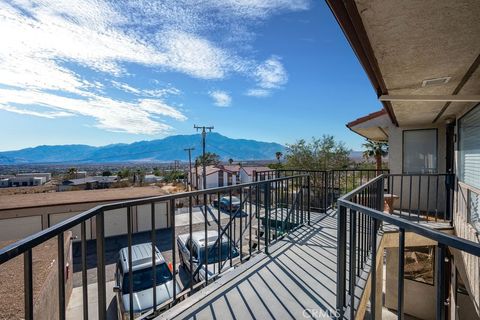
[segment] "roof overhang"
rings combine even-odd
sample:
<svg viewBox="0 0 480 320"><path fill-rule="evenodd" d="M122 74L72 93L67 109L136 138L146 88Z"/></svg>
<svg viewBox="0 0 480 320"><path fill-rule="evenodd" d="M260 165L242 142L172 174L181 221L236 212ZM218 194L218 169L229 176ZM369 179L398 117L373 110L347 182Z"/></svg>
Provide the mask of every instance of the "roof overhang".
<svg viewBox="0 0 480 320"><path fill-rule="evenodd" d="M476 103L480 90L480 25L477 20L480 15L480 7L477 0L453 1L449 0L421 1L365 0L326 0L370 80L375 91L394 125L423 125L453 118Z"/></svg>
<svg viewBox="0 0 480 320"><path fill-rule="evenodd" d="M357 119L351 122L346 125L349 129L358 134L370 140L377 141L388 141L388 131L387 127L389 126L391 122L385 110L381 110Z"/></svg>

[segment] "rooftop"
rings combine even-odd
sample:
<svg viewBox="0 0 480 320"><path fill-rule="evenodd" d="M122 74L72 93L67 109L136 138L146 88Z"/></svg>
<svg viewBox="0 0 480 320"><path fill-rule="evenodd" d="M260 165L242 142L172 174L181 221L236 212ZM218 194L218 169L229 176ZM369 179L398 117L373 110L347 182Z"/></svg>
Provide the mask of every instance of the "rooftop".
<svg viewBox="0 0 480 320"><path fill-rule="evenodd" d="M150 186L146 187L140 187L118 188L94 190L56 192L29 194L21 194L0 196L0 210L16 209L47 206L94 202L115 201L133 199L163 195L167 193L164 189L154 186Z"/></svg>

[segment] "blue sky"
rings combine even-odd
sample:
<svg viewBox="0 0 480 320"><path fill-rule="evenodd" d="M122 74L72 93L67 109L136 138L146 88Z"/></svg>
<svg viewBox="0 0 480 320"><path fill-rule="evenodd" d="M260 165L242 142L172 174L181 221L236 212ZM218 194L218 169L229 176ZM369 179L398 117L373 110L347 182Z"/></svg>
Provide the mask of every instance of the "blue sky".
<svg viewBox="0 0 480 320"><path fill-rule="evenodd" d="M148 1L47 1L7 1L0 4L1 47L0 52L0 117L2 124L0 150L10 150L45 144L85 144L96 145L162 138L169 135L194 133L193 125L214 125L216 132L235 138L245 138L282 143L292 143L301 138L331 134L357 151L364 140L345 128L345 123L381 108L366 76L326 4L322 1L296 0L204 0L200 6L197 1L182 0Z"/></svg>

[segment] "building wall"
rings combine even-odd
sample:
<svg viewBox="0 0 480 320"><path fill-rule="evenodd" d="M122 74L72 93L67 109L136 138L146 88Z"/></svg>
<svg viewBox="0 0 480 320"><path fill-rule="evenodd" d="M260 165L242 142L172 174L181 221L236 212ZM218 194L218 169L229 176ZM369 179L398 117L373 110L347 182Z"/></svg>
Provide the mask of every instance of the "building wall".
<svg viewBox="0 0 480 320"><path fill-rule="evenodd" d="M74 216L82 212L104 203L94 202L95 203L49 206L9 210L0 211L0 241L17 240L33 234ZM127 233L127 208L105 211L105 236L113 236ZM144 206L133 207L133 228L134 232L139 232L149 230L151 225L151 205L142 205ZM169 226L168 215L168 202L159 202L155 204L156 224L156 229L166 228ZM86 235L87 239L95 239L95 219L91 219L86 222ZM74 238L78 241L81 237L81 226L79 225L71 229Z"/></svg>
<svg viewBox="0 0 480 320"><path fill-rule="evenodd" d="M411 315L421 319L434 320L435 318L435 286L407 279L404 279L404 310L405 314ZM386 281L385 306L390 309L396 310L398 305L398 285L398 248L386 248Z"/></svg>
<svg viewBox="0 0 480 320"><path fill-rule="evenodd" d="M392 125L388 128L389 136L389 169L392 174L402 174L403 168L403 130L428 129L438 129L438 135L437 155L438 165L438 173L445 173L446 169L446 128L444 124L441 124L436 126L432 125L419 126L411 127L407 126L403 127L396 127Z"/></svg>
<svg viewBox="0 0 480 320"><path fill-rule="evenodd" d="M436 178L431 178L429 182L427 177L420 178L416 177L412 177L411 189L410 186L410 178L403 178L403 188L400 176L390 181L390 187L394 194L398 196L402 196L401 203L399 198L394 204L394 208L398 210L400 209L405 210L411 207L426 212L427 210L431 213L438 209L438 215L443 217L445 210L445 203L446 191L444 178L439 178L438 199L438 206L436 202L437 193ZM391 174L403 174L403 130L430 129L437 129L437 163L438 173L446 173L446 126L442 124L435 126L430 125L410 127L396 127L392 125L388 128L389 136L389 168ZM413 198L410 200L410 194Z"/></svg>
<svg viewBox="0 0 480 320"><path fill-rule="evenodd" d="M468 222L469 209L468 200L468 194L474 188L468 188L458 183L455 190L454 207L454 224L456 235L465 239L478 243L480 243L480 239L478 231ZM468 254L462 253L461 255L461 259L457 259L456 263L462 263L466 273L466 278L465 283L470 294L473 298L474 306L478 314L480 314L480 258ZM459 163L459 150L458 138L455 145L455 164ZM472 106L468 108L465 108L461 113L457 114L457 120L469 111L476 106ZM455 128L457 138L458 136L458 122ZM480 194L480 190L475 191Z"/></svg>

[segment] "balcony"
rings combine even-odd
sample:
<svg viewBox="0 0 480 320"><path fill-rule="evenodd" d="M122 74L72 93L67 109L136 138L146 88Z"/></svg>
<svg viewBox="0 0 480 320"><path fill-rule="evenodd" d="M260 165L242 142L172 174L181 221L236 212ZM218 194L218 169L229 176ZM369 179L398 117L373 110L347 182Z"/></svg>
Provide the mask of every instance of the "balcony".
<svg viewBox="0 0 480 320"><path fill-rule="evenodd" d="M414 237L436 246L434 275L436 284L445 284L449 275L447 262L453 250L478 262L480 245L453 235L454 214L452 197L453 176L440 174L416 175L393 175L373 170L293 171L257 172L257 182L98 206L6 247L0 249L0 268L23 256L23 291L18 295L24 299L24 319L38 318L38 298L32 290L36 271L31 258L35 250L49 241L56 242L56 269L57 275L55 295L48 296L48 303L57 307L52 318L115 319L118 313L114 289L123 285L115 280L119 249L126 247L126 266L132 266L134 245L149 242L153 253L157 247L179 287L173 286L168 299L159 302L157 290L152 288L157 278L150 279L152 310L134 310L134 282L125 282L120 290L129 296L121 312L123 317L189 318L347 318L382 317L383 251L388 248L398 251L399 260L396 275L397 314L402 317L405 303L405 248L412 245ZM192 246L188 250L189 262L179 251L179 235L199 234L205 240L214 230L218 236L195 263ZM436 318L445 318L448 293L445 285L435 285ZM126 221L126 234L121 237L109 237L106 231L110 222ZM69 245L73 248L74 289L69 297L67 276L71 270L67 257ZM225 258L209 263L209 255L221 257L221 240L238 249L238 255L229 249ZM140 207L149 209L149 230L138 229ZM158 230L159 208L164 208L169 228ZM220 205L222 198L231 200L236 197L240 204L234 208ZM155 253L150 255L152 271L158 263ZM124 272L132 280L133 268L128 267ZM213 264L213 272L202 272L208 264ZM64 241L71 233L72 241Z"/></svg>

